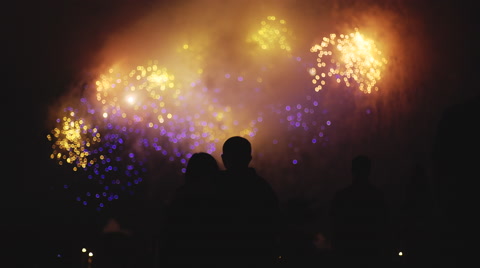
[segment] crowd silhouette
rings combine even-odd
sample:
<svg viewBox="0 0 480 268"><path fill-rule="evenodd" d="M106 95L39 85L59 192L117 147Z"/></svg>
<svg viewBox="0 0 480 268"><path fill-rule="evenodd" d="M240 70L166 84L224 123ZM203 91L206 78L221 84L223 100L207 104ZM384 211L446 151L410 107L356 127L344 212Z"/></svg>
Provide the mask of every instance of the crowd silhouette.
<svg viewBox="0 0 480 268"><path fill-rule="evenodd" d="M332 237L328 238L325 233L305 230L305 223L309 221L308 204L299 200L291 200L288 205L290 212L282 214L278 197L269 183L250 164L252 157L252 147L247 138L235 136L226 140L222 148L222 160L226 170L221 170L216 160L210 154L203 152L194 153L187 164L184 184L178 189L169 206L166 223L166 240L163 258L167 267L190 267L198 265L207 265L211 267L311 267L320 264L335 267L386 267L390 253L389 213L384 194L369 181L371 169L371 159L364 155L357 155L351 163L352 184L338 191L333 198L330 209Z"/></svg>
<svg viewBox="0 0 480 268"><path fill-rule="evenodd" d="M350 162L351 183L340 188L332 196L322 226L311 228L315 223L315 207L310 200L303 198L294 198L282 203L269 181L276 178L265 178L252 165L252 145L247 138L239 136L229 137L223 144L221 158L224 169L211 154L204 152L194 152L187 163L182 185L177 188L164 210L158 240L147 245L138 242L143 239L127 228L117 215L111 215L102 222L102 229L94 242L95 260L89 267L222 267L330 267L334 268L353 267L463 267L472 261L473 254L469 245L476 222L473 211L474 188L469 185L476 176L476 166L479 162L479 132L473 123L479 119L480 97L472 101L448 108L440 118L432 150L432 168L412 161L412 174L406 184L405 199L400 209L400 223L393 224L391 215L392 211L384 192L371 181L370 176L376 165L375 159L365 154L354 155L352 159L344 159ZM406 251L402 261L398 261L398 250Z"/></svg>

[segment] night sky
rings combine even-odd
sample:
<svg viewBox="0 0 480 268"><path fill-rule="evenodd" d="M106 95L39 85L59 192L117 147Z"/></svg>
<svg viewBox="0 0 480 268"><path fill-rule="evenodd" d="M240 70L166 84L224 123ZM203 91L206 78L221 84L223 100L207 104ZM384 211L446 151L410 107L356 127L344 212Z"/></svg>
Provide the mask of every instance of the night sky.
<svg viewBox="0 0 480 268"><path fill-rule="evenodd" d="M9 92L15 92L16 112L6 111L15 122L15 129L8 129L5 140L15 153L15 170L4 164L4 196L3 208L19 217L10 219L15 226L37 221L49 227L83 221L87 224L95 219L82 217L95 214L96 210L86 208L76 202L74 194L63 189L65 184L71 184L70 176L77 178L68 168L60 167L50 159L51 145L46 138L54 123L52 116L63 104L74 105L81 88L78 83L107 71L109 66L120 61L136 66L153 57L171 63L173 69L184 68L171 53L177 42L187 41L208 48L202 51L206 85L210 88L220 88L223 100L233 102L225 92L229 84L222 82L226 74L252 74L262 63L259 58L247 58L249 47L242 43L246 31L260 19L273 15L285 18L296 39L292 43L293 58L301 54L303 64L291 68L279 55L264 57L274 65L264 77L269 89L278 90L271 95L282 108L289 101L304 100L303 91L311 90L311 96L319 96L328 113L324 120L331 120L332 125L326 133L330 138L324 147L313 147L310 136L303 142L304 133L267 122L265 112L263 125L259 123L257 135L251 141L258 156L252 163L272 184L282 198L302 197L313 200L318 207L325 206L335 190L349 183L349 165L353 154L364 153L372 156L374 164L372 181L387 193L393 207L402 202L404 188L416 162L429 170L431 148L437 123L444 108L478 96L478 42L475 37L478 30L478 22L471 1L185 1L124 0L112 1L79 1L51 1L27 4L20 3L8 17L6 38L9 50L4 50L8 60L6 80ZM389 60L379 91L365 94L340 87L327 88L316 94L307 74L309 48L331 32L351 31L355 27L373 37ZM122 206L131 207L148 202L161 202L181 180L161 177L167 172L157 167L154 174L147 174L149 189L140 188L134 198L123 200ZM294 145L272 149L272 140L284 141ZM286 179L280 176L284 172L268 170L278 165L287 166ZM250 110L242 111L237 116L258 116ZM276 137L284 132L288 137ZM282 155L273 160L271 155ZM78 192L86 190L79 186ZM246 99L238 101L248 104Z"/></svg>

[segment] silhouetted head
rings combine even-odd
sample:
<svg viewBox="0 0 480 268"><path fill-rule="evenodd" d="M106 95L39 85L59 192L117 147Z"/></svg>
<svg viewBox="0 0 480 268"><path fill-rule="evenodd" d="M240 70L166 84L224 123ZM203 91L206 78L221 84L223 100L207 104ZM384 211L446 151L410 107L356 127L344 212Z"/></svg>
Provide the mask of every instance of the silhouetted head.
<svg viewBox="0 0 480 268"><path fill-rule="evenodd" d="M370 174L371 166L371 161L367 156L363 155L359 155L354 158L353 157L351 169L353 177L354 182L364 182L368 181L368 178Z"/></svg>
<svg viewBox="0 0 480 268"><path fill-rule="evenodd" d="M250 162L252 158L251 154L252 150L251 143L245 138L238 136L233 136L226 140L223 146L223 151L221 156L225 167L228 170L240 170L248 168Z"/></svg>
<svg viewBox="0 0 480 268"><path fill-rule="evenodd" d="M186 177L186 183L203 178L211 178L219 171L219 167L217 162L215 158L211 155L207 153L203 152L194 153L189 160L186 169L185 177Z"/></svg>

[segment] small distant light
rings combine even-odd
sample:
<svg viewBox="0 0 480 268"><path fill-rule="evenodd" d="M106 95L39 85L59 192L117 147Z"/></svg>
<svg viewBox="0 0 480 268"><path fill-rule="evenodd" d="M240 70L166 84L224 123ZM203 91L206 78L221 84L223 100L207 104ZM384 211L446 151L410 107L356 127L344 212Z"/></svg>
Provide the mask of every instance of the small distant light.
<svg viewBox="0 0 480 268"><path fill-rule="evenodd" d="M57 254L57 257L60 258L63 256L61 254Z"/></svg>
<svg viewBox="0 0 480 268"><path fill-rule="evenodd" d="M86 252L88 250L86 248L82 248L82 252Z"/></svg>
<svg viewBox="0 0 480 268"><path fill-rule="evenodd" d="M403 256L403 252L401 250L398 254L399 256Z"/></svg>
<svg viewBox="0 0 480 268"><path fill-rule="evenodd" d="M292 162L295 166L298 162L295 158Z"/></svg>
<svg viewBox="0 0 480 268"><path fill-rule="evenodd" d="M91 257L93 257L93 253L91 252L89 252L88 256Z"/></svg>

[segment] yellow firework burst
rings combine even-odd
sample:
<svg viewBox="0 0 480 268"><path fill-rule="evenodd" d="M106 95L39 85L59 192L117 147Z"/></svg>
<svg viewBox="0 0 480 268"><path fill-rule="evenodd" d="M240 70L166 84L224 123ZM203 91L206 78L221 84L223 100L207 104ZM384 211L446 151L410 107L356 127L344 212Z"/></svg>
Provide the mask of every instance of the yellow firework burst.
<svg viewBox="0 0 480 268"><path fill-rule="evenodd" d="M287 28L287 22L283 19L279 19L274 16L267 16L266 20L262 20L260 24L261 25L259 29L247 38L247 42L256 43L263 50L271 50L278 49L283 50L290 54L291 50L291 43L293 36L292 31Z"/></svg>
<svg viewBox="0 0 480 268"><path fill-rule="evenodd" d="M86 118L80 118L76 111L71 110L66 112L68 114L57 120L59 126L54 128L46 138L50 141L55 141L52 147L53 150L50 158L58 162L59 165L68 164L74 165L74 171L78 168L85 168L89 161L96 161L94 160L89 160L90 153L89 152L93 145L101 142L101 136L97 129L90 124Z"/></svg>
<svg viewBox="0 0 480 268"><path fill-rule="evenodd" d="M313 76L312 83L316 85L315 89L317 92L327 85L327 79L332 78L338 83L343 83L348 87L358 84L358 89L365 93L369 94L373 90L378 91L377 83L381 78L386 65L388 61L382 56L382 52L378 50L373 40L367 38L356 29L354 33L337 35L331 33L329 37L324 37L322 42L313 46L310 51L318 54L317 63L317 68L312 68L308 71Z"/></svg>

